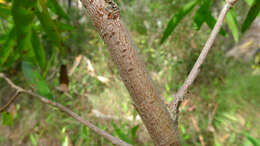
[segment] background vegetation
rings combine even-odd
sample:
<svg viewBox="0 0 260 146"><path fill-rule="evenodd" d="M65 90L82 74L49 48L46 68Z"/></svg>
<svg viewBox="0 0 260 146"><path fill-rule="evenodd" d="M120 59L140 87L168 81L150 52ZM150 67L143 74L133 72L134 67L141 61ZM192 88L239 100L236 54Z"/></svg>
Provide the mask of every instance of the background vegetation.
<svg viewBox="0 0 260 146"><path fill-rule="evenodd" d="M128 93L122 82L105 46L87 16L79 1L73 1L70 8L67 0L61 1L50 0L42 1L22 0L0 0L0 71L5 73L21 86L35 91L68 107L101 128L126 141L135 145L152 145L152 141L133 107ZM246 1L240 0L233 10L228 15L224 26L207 60L181 108L180 124L181 138L184 145L229 145L260 146L260 128L260 85L260 75L255 72L256 68L252 68L253 62L246 62L241 58L236 59L226 56L226 52L241 40L246 30L250 29L250 25L259 13L259 1L248 0ZM116 0L122 11L122 17L128 27L154 81L165 101L170 102L190 71L208 37L217 15L223 5L222 1L212 0L173 0ZM66 145L70 144L77 145L111 145L110 143L58 110L43 104L33 98L27 98L21 95L7 112L1 113L0 138L0 145ZM59 85L59 69L62 64L66 64L69 71L75 66L75 70L70 77L69 91L67 95L56 89ZM2 79L0 85L0 105L4 105L12 95L10 88ZM250 18L248 16L251 12L255 17Z"/></svg>

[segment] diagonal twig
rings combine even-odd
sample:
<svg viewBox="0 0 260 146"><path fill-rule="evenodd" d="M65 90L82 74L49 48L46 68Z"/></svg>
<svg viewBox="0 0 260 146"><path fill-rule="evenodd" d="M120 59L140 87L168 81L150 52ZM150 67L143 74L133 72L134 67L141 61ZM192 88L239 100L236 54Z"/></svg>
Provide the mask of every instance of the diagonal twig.
<svg viewBox="0 0 260 146"><path fill-rule="evenodd" d="M0 73L0 78L2 78L7 81L8 84L13 88L17 90L17 93L24 93L32 96L37 98L42 102L50 105L57 108L62 111L66 113L78 121L92 130L98 134L102 136L109 141L116 145L123 146L131 146L131 145L125 142L118 138L117 138L102 130L97 127L90 122L86 120L85 120L81 117L72 111L68 108L56 102L49 100L46 98L39 95L35 93L24 89L19 86L15 85L11 80L2 73Z"/></svg>
<svg viewBox="0 0 260 146"><path fill-rule="evenodd" d="M19 95L21 93L17 91L16 90L14 94L6 104L0 108L0 113L6 110L15 100Z"/></svg>
<svg viewBox="0 0 260 146"><path fill-rule="evenodd" d="M184 99L184 95L186 94L188 89L192 84L200 71L200 69L206 58L213 44L215 39L221 28L221 26L227 13L237 1L238 0L226 0L226 2L217 20L216 24L213 29L205 45L200 54L200 55L192 69L187 78L182 86L178 91L173 102L170 103L169 107L170 109L173 113L177 122L178 118L179 107Z"/></svg>
<svg viewBox="0 0 260 146"><path fill-rule="evenodd" d="M199 134L199 139L202 146L206 146L205 141L201 133L201 131L195 118L196 117L191 116L191 120L196 132Z"/></svg>

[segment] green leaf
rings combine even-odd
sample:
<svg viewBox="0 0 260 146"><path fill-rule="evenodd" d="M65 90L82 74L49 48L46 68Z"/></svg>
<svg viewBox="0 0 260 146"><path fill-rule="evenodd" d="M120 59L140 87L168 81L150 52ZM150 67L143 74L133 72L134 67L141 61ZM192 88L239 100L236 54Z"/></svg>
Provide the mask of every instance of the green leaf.
<svg viewBox="0 0 260 146"><path fill-rule="evenodd" d="M162 40L161 38L160 44L162 44L169 36L174 30L181 20L193 9L198 2L198 0L194 0L190 2L185 5L179 10L178 10L176 14L172 16L172 17L168 23L167 27L164 32L163 35Z"/></svg>
<svg viewBox="0 0 260 146"><path fill-rule="evenodd" d="M200 7L196 12L194 17L193 26L196 30L199 30L202 25L205 21L205 16L204 18L205 13L210 13L210 9L212 2L211 0L207 0L203 2L200 5Z"/></svg>
<svg viewBox="0 0 260 146"><path fill-rule="evenodd" d="M45 51L41 43L37 33L35 30L33 30L31 39L34 52L35 56L35 58L37 61L39 65L42 69L43 71L45 68L47 63L46 62Z"/></svg>
<svg viewBox="0 0 260 146"><path fill-rule="evenodd" d="M13 50L13 48L15 44L15 38L16 40L15 32L14 28L12 29L11 30L8 35L8 37L2 47L1 49L0 47L0 66L1 66L5 63L12 52Z"/></svg>
<svg viewBox="0 0 260 146"><path fill-rule="evenodd" d="M217 20L209 13L207 13L203 16L205 16L205 20L207 24L210 29L213 29L215 25ZM221 28L219 33L224 36L226 36L226 33L224 29L222 28Z"/></svg>
<svg viewBox="0 0 260 146"><path fill-rule="evenodd" d="M197 10L195 15L194 18L193 25L194 29L199 30L204 22L208 25L211 30L213 29L216 23L216 19L211 15L211 13L210 9L212 1L211 0L207 0L203 2L202 2L199 9ZM226 34L225 30L222 28L221 27L220 34L225 36Z"/></svg>
<svg viewBox="0 0 260 146"><path fill-rule="evenodd" d="M245 134L246 138L255 146L260 146L260 139L257 138L249 135L250 134Z"/></svg>
<svg viewBox="0 0 260 146"><path fill-rule="evenodd" d="M30 138L33 145L33 146L37 146L38 142L36 141L38 141L35 135L34 134L30 134Z"/></svg>
<svg viewBox="0 0 260 146"><path fill-rule="evenodd" d="M259 13L260 9L260 0L256 0L252 6L251 7L249 11L245 20L242 25L242 30L241 30L243 34L249 27L250 27L252 23L255 19Z"/></svg>
<svg viewBox="0 0 260 146"><path fill-rule="evenodd" d="M57 20L56 22L55 20L56 26L58 26L59 31L62 31L60 32L65 31L71 31L75 29L75 27L71 25L63 23Z"/></svg>
<svg viewBox="0 0 260 146"><path fill-rule="evenodd" d="M254 4L255 0L245 0L249 6L252 6Z"/></svg>
<svg viewBox="0 0 260 146"><path fill-rule="evenodd" d="M20 51L16 49L16 51L15 49L12 53L12 55L10 55L8 59L5 63L3 67L3 68L7 69L11 67L21 56L19 52Z"/></svg>
<svg viewBox="0 0 260 146"><path fill-rule="evenodd" d="M44 30L47 34L49 38L48 38L51 42L52 40L53 45L57 46L61 46L61 40L62 40L60 35L58 31L57 30L56 26L49 13L47 8L46 3L45 3L42 1L40 1L40 4L41 8L36 8L35 12L37 16L40 21L41 25L42 26ZM42 11L39 10L41 9Z"/></svg>
<svg viewBox="0 0 260 146"><path fill-rule="evenodd" d="M0 17L6 17L10 16L11 12L11 9L7 6L3 4L0 3Z"/></svg>
<svg viewBox="0 0 260 146"><path fill-rule="evenodd" d="M228 26L232 33L233 37L236 43L237 42L239 41L239 29L237 19L236 12L235 8L232 8L227 14L226 19Z"/></svg>
<svg viewBox="0 0 260 146"><path fill-rule="evenodd" d="M137 125L132 128L131 129L131 135L133 139L133 142L136 137L137 131L139 129L140 125L139 124Z"/></svg>
<svg viewBox="0 0 260 146"><path fill-rule="evenodd" d="M125 131L121 129L113 122L112 121L112 125L114 129L114 130L118 137L128 143L133 144L131 140L132 139L129 139L128 135L124 132Z"/></svg>
<svg viewBox="0 0 260 146"><path fill-rule="evenodd" d="M58 0L47 0L47 5L49 9L50 7L51 12L52 11L59 16L67 20L69 20L69 17L59 4L57 1Z"/></svg>
<svg viewBox="0 0 260 146"><path fill-rule="evenodd" d="M33 13L36 2L35 1L27 0L22 1L20 0L13 0L12 9L12 14L15 26L15 28L17 39L17 46L21 53L23 57L24 56L31 58L33 57L33 52L31 44L31 39L30 41L31 36L31 32L32 24L33 21L35 16L34 13Z"/></svg>
<svg viewBox="0 0 260 146"><path fill-rule="evenodd" d="M6 34L6 33L0 36L0 45L3 45L8 37L8 35L9 33ZM1 50L1 49L0 48L0 50Z"/></svg>
<svg viewBox="0 0 260 146"><path fill-rule="evenodd" d="M59 49L56 49L56 46L52 51L51 57L49 59L47 63L47 65L43 74L44 79L47 75L49 69L54 62L55 58L57 54L57 50Z"/></svg>
<svg viewBox="0 0 260 146"><path fill-rule="evenodd" d="M32 63L24 61L23 63L22 61L22 70L25 77L29 82L33 88L35 88L38 94L42 96L51 100L53 100L53 97L50 91L46 82L45 81L37 71L33 69L34 67Z"/></svg>
<svg viewBox="0 0 260 146"><path fill-rule="evenodd" d="M3 112L2 115L2 124L8 126L9 126L13 124L13 118L11 113L7 112Z"/></svg>

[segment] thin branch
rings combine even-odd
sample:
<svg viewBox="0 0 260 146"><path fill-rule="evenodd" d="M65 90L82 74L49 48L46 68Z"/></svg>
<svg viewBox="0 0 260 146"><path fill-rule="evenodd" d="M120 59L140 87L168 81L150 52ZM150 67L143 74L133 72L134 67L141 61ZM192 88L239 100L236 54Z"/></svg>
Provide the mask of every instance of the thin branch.
<svg viewBox="0 0 260 146"><path fill-rule="evenodd" d="M191 116L191 120L196 132L199 134L199 139L202 146L206 146L204 139L202 135L199 127L195 118L196 117Z"/></svg>
<svg viewBox="0 0 260 146"><path fill-rule="evenodd" d="M204 62L213 44L215 39L221 28L221 26L227 13L230 9L236 2L238 0L226 0L226 3L223 8L219 16L216 24L210 35L210 36L201 52L199 57L196 62L188 76L183 85L178 91L175 98L173 102L170 103L170 110L174 112L175 120L178 120L178 113L179 107L183 100L184 100L184 96L187 92L188 89L192 84L196 78L200 70L201 66Z"/></svg>
<svg viewBox="0 0 260 146"><path fill-rule="evenodd" d="M0 113L4 111L13 103L20 93L19 91L18 93L17 89L14 94L10 99L4 106L0 108Z"/></svg>
<svg viewBox="0 0 260 146"><path fill-rule="evenodd" d="M81 117L66 107L60 104L50 100L35 93L24 89L16 85L7 77L2 73L0 73L0 78L2 78L6 80L9 85L11 85L12 88L16 89L18 93L24 93L32 96L37 98L42 102L53 106L66 113L78 121L92 130L98 134L102 136L109 141L111 141L113 144L121 146L132 146L123 141L118 138L117 138L102 130L97 127L90 122L86 120L85 120Z"/></svg>

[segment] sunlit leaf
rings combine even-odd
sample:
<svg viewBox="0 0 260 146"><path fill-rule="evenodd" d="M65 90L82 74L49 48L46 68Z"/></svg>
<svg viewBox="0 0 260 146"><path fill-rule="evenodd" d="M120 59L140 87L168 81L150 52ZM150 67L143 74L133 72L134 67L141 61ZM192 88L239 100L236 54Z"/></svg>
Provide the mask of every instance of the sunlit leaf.
<svg viewBox="0 0 260 146"><path fill-rule="evenodd" d="M42 69L43 70L45 69L46 65L46 60L45 51L41 43L37 33L35 30L33 30L31 39L34 52L36 59L39 65Z"/></svg>
<svg viewBox="0 0 260 146"><path fill-rule="evenodd" d="M160 44L162 44L169 36L174 30L181 20L190 12L191 12L191 11L198 2L198 0L194 0L186 4L179 10L178 10L176 14L174 14L168 23L167 27L164 32L163 35L162 40L161 38Z"/></svg>
<svg viewBox="0 0 260 146"><path fill-rule="evenodd" d="M0 16L2 17L6 17L10 15L11 11L10 7L9 7L5 5L0 3Z"/></svg>
<svg viewBox="0 0 260 146"><path fill-rule="evenodd" d="M28 80L32 87L35 88L38 94L49 99L53 100L53 97L49 89L47 84L41 76L34 68L33 64L29 62L24 61L23 63L22 61L22 70L24 75L26 79L27 80Z"/></svg>
<svg viewBox="0 0 260 146"><path fill-rule="evenodd" d="M238 42L239 38L239 28L237 20L236 12L235 8L232 8L227 14L226 18L228 26L232 33L233 37L236 42Z"/></svg>
<svg viewBox="0 0 260 146"><path fill-rule="evenodd" d="M260 139L252 136L246 133L244 134L249 141L254 145L252 146L260 146Z"/></svg>
<svg viewBox="0 0 260 146"><path fill-rule="evenodd" d="M5 0L0 0L0 4L4 4L5 2Z"/></svg>
<svg viewBox="0 0 260 146"><path fill-rule="evenodd" d="M11 113L7 112L3 112L2 115L2 124L8 126L9 126L13 124L13 118Z"/></svg>
<svg viewBox="0 0 260 146"><path fill-rule="evenodd" d="M259 13L260 9L260 0L256 0L252 6L251 7L249 11L245 20L242 25L242 30L240 31L244 32L250 27L252 23L255 19Z"/></svg>
<svg viewBox="0 0 260 146"><path fill-rule="evenodd" d="M249 6L252 6L254 4L255 0L245 0Z"/></svg>
<svg viewBox="0 0 260 146"><path fill-rule="evenodd" d="M47 0L47 5L49 9L50 7L51 12L52 11L59 16L67 20L69 20L69 17L59 4L57 1L58 0Z"/></svg>
<svg viewBox="0 0 260 146"><path fill-rule="evenodd" d="M30 134L30 138L33 145L33 146L37 146L38 143L37 140L36 136L34 134Z"/></svg>

